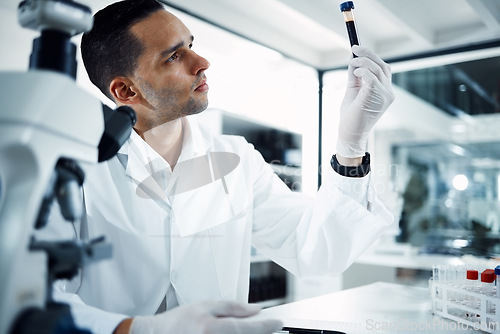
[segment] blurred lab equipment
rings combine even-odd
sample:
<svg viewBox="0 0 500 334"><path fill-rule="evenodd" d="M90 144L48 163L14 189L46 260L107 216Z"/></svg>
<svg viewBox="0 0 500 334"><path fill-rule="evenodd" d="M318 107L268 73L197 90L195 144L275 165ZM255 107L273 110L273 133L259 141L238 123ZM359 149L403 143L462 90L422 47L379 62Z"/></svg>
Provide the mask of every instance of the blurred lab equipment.
<svg viewBox="0 0 500 334"><path fill-rule="evenodd" d="M461 256L466 254L482 257L497 257L500 253L500 235L498 227L498 217L500 213L499 198L499 182L500 168L497 162L500 158L500 145L496 142L462 143L432 142L434 143L401 143L393 147L393 160L398 166L399 173L393 175L394 183L404 184L401 191L404 199L403 213L400 222L400 234L397 241L409 243L419 248L420 253Z"/></svg>
<svg viewBox="0 0 500 334"><path fill-rule="evenodd" d="M72 278L83 263L110 256L110 246L101 238L85 243L70 240L48 242L35 240L32 236L34 230L44 228L52 203L57 200L63 216L69 221L77 221L83 212L81 186L85 176L84 167L113 157L129 135L136 119L135 112L130 108L124 106L113 111L98 100L76 86L76 46L69 41L72 36L90 30L93 21L90 8L70 0L63 1L47 0L27 0L20 3L18 10L18 21L24 27L42 32L34 41L28 72L0 72L2 108L0 112L0 185L0 310L0 333L89 333L85 330L76 328L68 306L52 301L51 288L54 279Z"/></svg>

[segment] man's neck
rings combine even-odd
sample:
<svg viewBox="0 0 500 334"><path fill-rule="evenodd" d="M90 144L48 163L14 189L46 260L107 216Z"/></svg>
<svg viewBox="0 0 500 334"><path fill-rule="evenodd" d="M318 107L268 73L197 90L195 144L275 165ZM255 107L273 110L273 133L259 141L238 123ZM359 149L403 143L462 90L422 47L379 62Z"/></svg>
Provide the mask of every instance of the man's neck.
<svg viewBox="0 0 500 334"><path fill-rule="evenodd" d="M137 132L143 139L147 143L159 154L166 160L173 169L179 158L182 149L183 135L183 124L182 117L151 129L142 133Z"/></svg>

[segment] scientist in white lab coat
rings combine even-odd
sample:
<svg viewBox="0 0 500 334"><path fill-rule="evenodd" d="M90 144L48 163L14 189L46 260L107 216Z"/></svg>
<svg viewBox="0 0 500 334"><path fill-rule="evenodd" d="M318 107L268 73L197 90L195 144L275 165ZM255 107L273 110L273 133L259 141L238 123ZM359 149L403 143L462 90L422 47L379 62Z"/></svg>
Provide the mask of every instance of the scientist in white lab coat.
<svg viewBox="0 0 500 334"><path fill-rule="evenodd" d="M130 138L114 158L87 171L84 187L86 214L73 233L85 240L104 235L113 247L113 258L83 267L77 280L56 283L56 298L69 302L78 325L99 333L268 333L280 327L279 321L253 321L237 319L255 314L259 309L248 304L250 256L252 246L294 274L298 276L341 273L392 223L392 217L375 196L369 171L369 155L365 153L368 134L393 100L390 69L379 57L363 47L353 47L352 51L358 56L349 62L347 91L342 105L337 152L332 159L332 166L314 200L290 191L275 174L259 153L240 136L211 135L186 117L202 112L208 105L207 60L192 51L193 35L183 23L154 0L127 0L110 5L95 15L94 29L82 37L82 57L91 81L118 105L131 106L139 117ZM54 216L52 227L55 236L66 232ZM245 65L238 69L244 81Z"/></svg>

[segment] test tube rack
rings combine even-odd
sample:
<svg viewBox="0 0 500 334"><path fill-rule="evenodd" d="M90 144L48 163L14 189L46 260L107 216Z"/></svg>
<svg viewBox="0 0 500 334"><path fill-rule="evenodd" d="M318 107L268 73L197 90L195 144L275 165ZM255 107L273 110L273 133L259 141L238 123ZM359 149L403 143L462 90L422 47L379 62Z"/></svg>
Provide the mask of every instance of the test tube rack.
<svg viewBox="0 0 500 334"><path fill-rule="evenodd" d="M467 328L480 330L489 333L500 333L500 298L496 294L496 287L467 286L464 282L453 281L444 279L436 279L434 277L429 280L429 287L432 303L432 312L437 315L457 322L462 324Z"/></svg>

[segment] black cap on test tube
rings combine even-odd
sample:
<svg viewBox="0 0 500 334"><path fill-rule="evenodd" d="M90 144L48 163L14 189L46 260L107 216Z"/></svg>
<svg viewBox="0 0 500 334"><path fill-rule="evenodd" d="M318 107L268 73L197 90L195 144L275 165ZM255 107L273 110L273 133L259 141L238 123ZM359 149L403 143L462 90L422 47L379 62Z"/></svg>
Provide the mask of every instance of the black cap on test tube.
<svg viewBox="0 0 500 334"><path fill-rule="evenodd" d="M354 3L351 1L348 1L344 2L340 4L340 8L341 12L348 10L350 10L354 9Z"/></svg>

